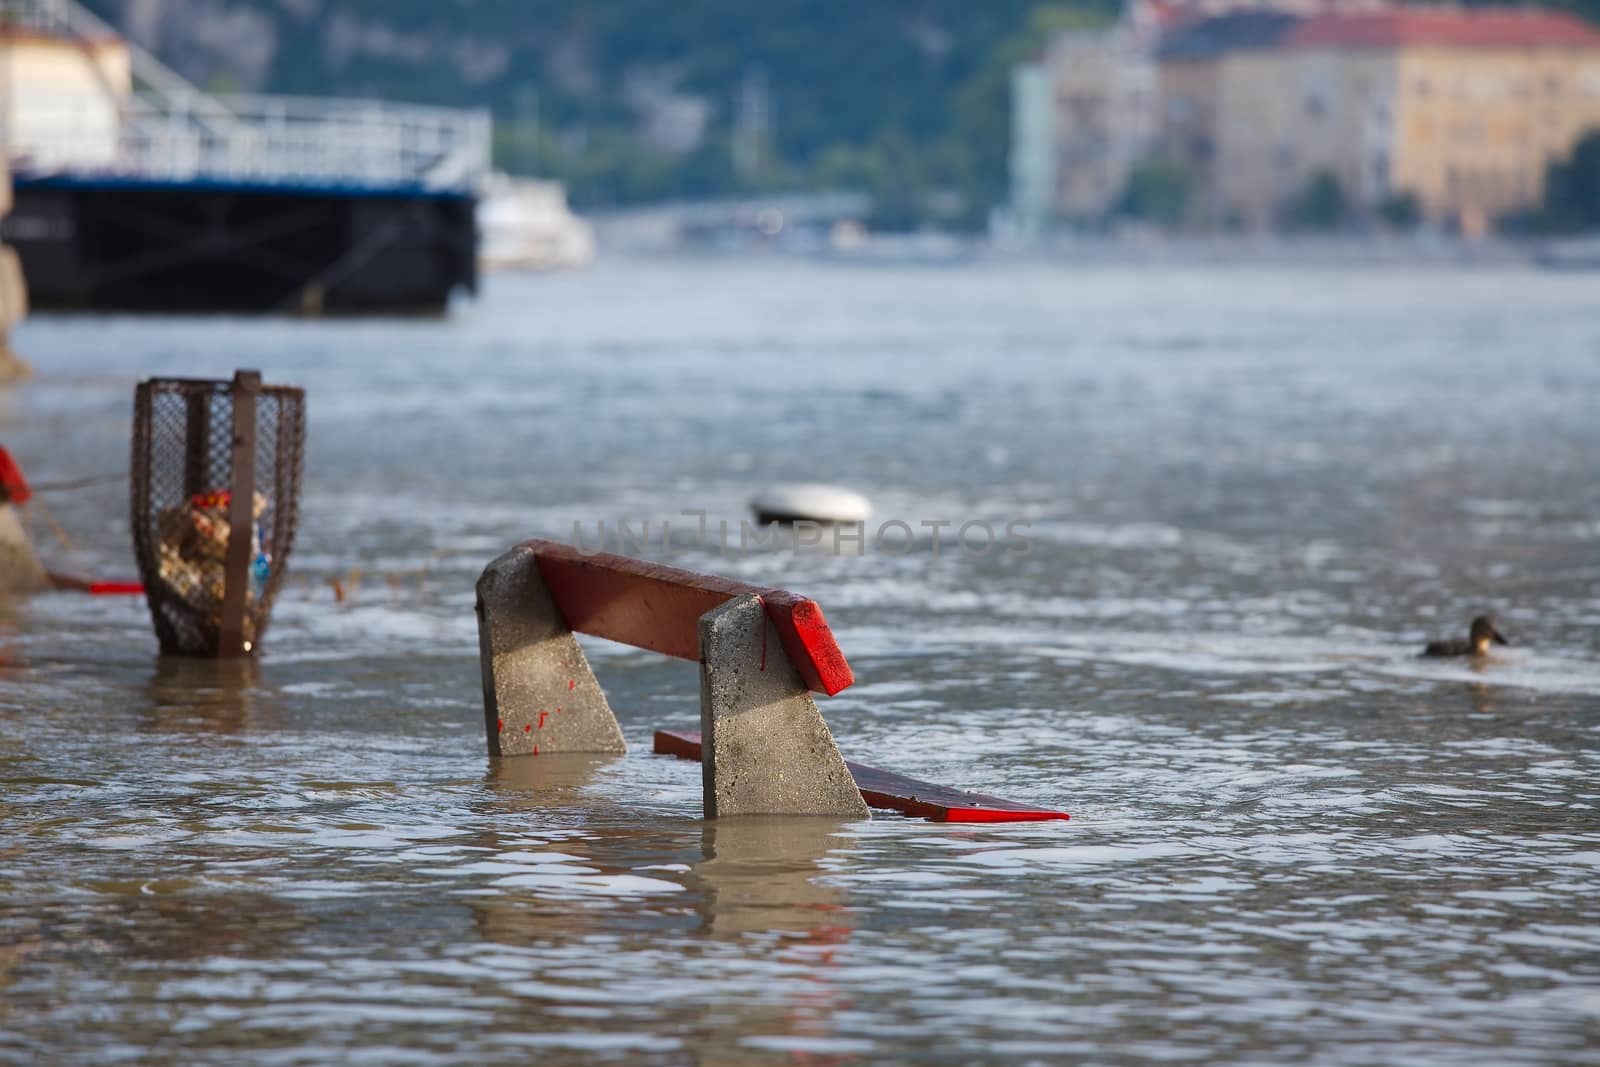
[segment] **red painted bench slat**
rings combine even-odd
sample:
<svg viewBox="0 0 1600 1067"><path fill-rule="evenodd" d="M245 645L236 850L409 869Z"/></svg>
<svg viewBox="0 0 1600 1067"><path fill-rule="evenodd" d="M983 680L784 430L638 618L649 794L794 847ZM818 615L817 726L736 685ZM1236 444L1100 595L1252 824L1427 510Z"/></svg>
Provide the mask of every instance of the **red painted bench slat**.
<svg viewBox="0 0 1600 1067"><path fill-rule="evenodd" d="M764 588L607 553L585 553L559 542L532 540L522 545L533 552L541 575L569 629L692 661L699 660L698 621L702 615L737 597L753 593L760 596L788 656L807 688L833 696L853 683L853 674L827 623L819 604L785 590Z"/></svg>
<svg viewBox="0 0 1600 1067"><path fill-rule="evenodd" d="M867 804L875 808L892 810L938 822L989 823L1055 820L1068 820L1069 814L936 785L846 760L846 764ZM695 732L657 730L654 736L654 752L698 761L702 759L701 735Z"/></svg>

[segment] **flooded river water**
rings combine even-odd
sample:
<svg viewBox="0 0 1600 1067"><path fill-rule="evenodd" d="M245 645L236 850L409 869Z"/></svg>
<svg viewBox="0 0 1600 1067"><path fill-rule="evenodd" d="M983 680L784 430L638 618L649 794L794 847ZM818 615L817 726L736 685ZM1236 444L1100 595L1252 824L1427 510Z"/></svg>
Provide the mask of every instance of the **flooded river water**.
<svg viewBox="0 0 1600 1067"><path fill-rule="evenodd" d="M0 608L0 1059L22 1063L1084 1063L1600 1063L1600 303L1594 278L1492 270L992 267L924 271L692 261L606 264L590 274L498 279L444 322L35 317L14 338L40 377L0 399L0 437L38 482L126 470L133 382L148 374L218 375L246 366L308 389L309 435L300 539L260 662L249 666L160 661L143 601L55 594ZM846 483L923 534L910 551L669 548L658 559L805 592L822 602L860 681L822 706L846 756L924 778L1070 810L1071 822L987 828L916 821L701 820L699 767L649 752L653 729L698 725L695 666L587 641L632 749L624 758L490 761L485 755L471 586L484 564L515 541L628 520L738 522L752 490L790 479ZM132 571L123 487L45 495L73 550L31 525L52 561L111 576ZM1485 609L1514 644L1485 665L1416 660L1425 638L1457 635ZM1026 551L934 551L927 523L1021 523Z"/></svg>

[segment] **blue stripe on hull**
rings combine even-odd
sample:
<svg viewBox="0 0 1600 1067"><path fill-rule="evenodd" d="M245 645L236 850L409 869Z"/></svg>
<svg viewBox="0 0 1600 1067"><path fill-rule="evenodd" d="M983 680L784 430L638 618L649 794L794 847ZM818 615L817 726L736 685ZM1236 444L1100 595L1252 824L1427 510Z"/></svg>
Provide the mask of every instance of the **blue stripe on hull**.
<svg viewBox="0 0 1600 1067"><path fill-rule="evenodd" d="M379 184L352 182L297 183L201 178L182 180L166 180L112 175L63 173L31 175L23 171L14 171L12 175L13 186L20 188L99 189L103 190L264 194L294 196L373 198L401 197L446 200L471 200L474 194L466 189L447 190L431 189L416 183L402 184Z"/></svg>

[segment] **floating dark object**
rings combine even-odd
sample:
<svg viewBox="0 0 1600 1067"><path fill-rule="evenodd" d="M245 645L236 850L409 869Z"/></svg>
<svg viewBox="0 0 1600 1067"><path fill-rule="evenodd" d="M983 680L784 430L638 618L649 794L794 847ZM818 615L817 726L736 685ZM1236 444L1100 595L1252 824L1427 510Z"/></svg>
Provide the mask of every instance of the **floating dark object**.
<svg viewBox="0 0 1600 1067"><path fill-rule="evenodd" d="M822 484L808 483L773 487L758 494L749 503L762 526L770 523L791 524L797 522L813 522L823 524L845 524L863 522L871 515L871 504L865 496L849 489Z"/></svg>

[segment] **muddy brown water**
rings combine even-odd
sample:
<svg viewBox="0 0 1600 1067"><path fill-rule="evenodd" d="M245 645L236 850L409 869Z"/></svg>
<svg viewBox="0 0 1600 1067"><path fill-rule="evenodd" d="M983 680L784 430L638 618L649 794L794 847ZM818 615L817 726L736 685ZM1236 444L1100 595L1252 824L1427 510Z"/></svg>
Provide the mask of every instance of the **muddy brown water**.
<svg viewBox="0 0 1600 1067"><path fill-rule="evenodd" d="M35 317L14 338L41 375L0 400L0 437L38 482L125 469L133 381L151 374L226 375L241 365L308 388L310 424L301 538L261 661L247 666L159 660L141 601L53 595L0 609L0 1058L21 1063L1454 1063L1593 1063L1600 1007L1600 307L1593 278L1504 270L976 267L860 270L768 262L611 262L588 274L491 279L484 297L441 322ZM518 538L614 535L616 519L672 523L676 544L656 559L801 590L821 601L861 681L823 706L847 757L953 785L1068 808L1072 822L1008 827L699 819L699 768L648 753L653 728L697 726L694 666L589 642L633 751L623 758L490 762L484 754L471 585L482 565ZM838 553L736 548L747 496L786 479L847 483L920 537ZM53 561L112 576L131 567L124 491L108 486L45 498L76 549L34 532ZM1480 666L1414 659L1425 638L1455 634L1486 609L1515 644ZM962 551L947 540L963 523L1018 524L1026 550ZM691 547L689 511L705 511L712 545Z"/></svg>

